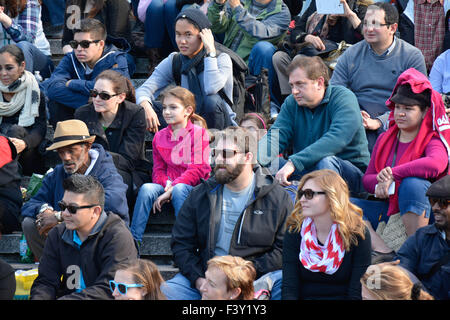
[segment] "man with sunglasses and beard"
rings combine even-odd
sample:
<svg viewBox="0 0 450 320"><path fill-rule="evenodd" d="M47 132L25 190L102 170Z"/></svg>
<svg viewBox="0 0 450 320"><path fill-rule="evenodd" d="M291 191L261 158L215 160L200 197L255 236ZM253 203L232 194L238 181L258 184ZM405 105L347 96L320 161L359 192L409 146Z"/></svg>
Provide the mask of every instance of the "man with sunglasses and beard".
<svg viewBox="0 0 450 320"><path fill-rule="evenodd" d="M57 122L74 118L75 109L88 103L90 92L94 87L96 77L103 71L110 69L117 71L127 77L130 77L129 72L126 51L119 50L115 45L106 43L107 35L105 27L101 22L95 19L88 18L80 21L80 28L74 30L74 39L69 42L73 50L65 55L52 74L50 78L43 83L46 94L49 100L50 123L54 128Z"/></svg>
<svg viewBox="0 0 450 320"><path fill-rule="evenodd" d="M63 163L56 166L53 171L45 176L38 192L28 201L23 205L21 214L24 218L22 222L22 228L29 246L36 258L40 260L48 232L63 220L62 213L59 209L59 202L64 196L63 182L66 178L75 173L93 176L102 184L106 196L105 210L114 212L124 220L125 224L129 225L129 215L126 197L127 186L115 167L112 156L104 150L101 145L94 143L95 136L91 136L85 123L80 120L66 120L58 123L54 135L53 144L46 150L55 150Z"/></svg>
<svg viewBox="0 0 450 320"><path fill-rule="evenodd" d="M63 182L64 193L63 197L58 203L64 222L50 231L39 267L39 274L32 286L30 296L31 300L49 300L60 299L65 300L112 299L108 281L114 279L115 269L118 264L130 262L138 257L137 249L131 234L128 228L120 217L112 212L105 212L105 193L102 185L94 176L79 174L73 174Z"/></svg>
<svg viewBox="0 0 450 320"><path fill-rule="evenodd" d="M423 227L417 230L415 234L407 239L398 252L397 257L400 261L400 265L415 275L421 282L425 289L436 299L450 300L450 197L450 174L431 184L426 194L429 198L434 218L434 224Z"/></svg>
<svg viewBox="0 0 450 320"><path fill-rule="evenodd" d="M207 268L207 261L215 256L231 255L238 256L251 261L257 270L257 282L266 282L271 289L272 299L281 299L282 244L285 231L285 218L294 209L288 193L275 181L268 171L256 163L257 140L246 128L230 127L215 134L214 146L212 156L215 163L214 176L194 188L180 210L173 228L171 247L175 263L180 268L180 273L166 283L162 290L169 300L201 300L200 288L205 281L205 272Z"/></svg>

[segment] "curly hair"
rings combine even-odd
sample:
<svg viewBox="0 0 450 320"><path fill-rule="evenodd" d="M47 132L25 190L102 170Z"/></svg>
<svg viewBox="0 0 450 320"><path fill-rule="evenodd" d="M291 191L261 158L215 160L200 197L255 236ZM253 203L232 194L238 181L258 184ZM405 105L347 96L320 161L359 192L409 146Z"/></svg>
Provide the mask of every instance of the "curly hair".
<svg viewBox="0 0 450 320"><path fill-rule="evenodd" d="M338 224L338 229L343 241L345 250L349 250L352 245L358 245L358 236L365 239L365 225L362 218L362 209L350 202L349 197L349 190L345 181L334 171L328 169L325 169L312 172L303 176L299 183L298 190L301 190L308 179L312 179L324 190L329 201L331 216L332 220ZM295 201L294 209L288 218L286 222L289 232L300 232L303 221L305 217L302 214L302 206L297 193Z"/></svg>

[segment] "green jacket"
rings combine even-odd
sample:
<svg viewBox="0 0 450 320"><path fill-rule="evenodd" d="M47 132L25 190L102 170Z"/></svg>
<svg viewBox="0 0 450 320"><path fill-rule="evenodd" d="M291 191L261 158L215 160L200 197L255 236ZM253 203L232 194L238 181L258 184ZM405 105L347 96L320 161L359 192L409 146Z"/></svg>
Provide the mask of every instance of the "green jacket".
<svg viewBox="0 0 450 320"><path fill-rule="evenodd" d="M248 58L253 47L258 41L268 41L275 45L284 37L288 28L291 19L289 10L282 0L273 0L255 17L249 13L249 8L254 6L253 0L244 0L241 6L231 9L227 2L223 5L219 5L213 0L208 8L208 17L212 24L211 30L215 33L226 33L223 44L234 51L248 63Z"/></svg>
<svg viewBox="0 0 450 320"><path fill-rule="evenodd" d="M313 113L309 108L299 106L292 95L287 97L275 122L265 136L260 140L258 150L258 160L261 165L265 166L289 145L293 144L293 153L289 158L299 172L312 168L323 158L329 156L336 156L344 160L348 160L364 173L370 160L367 140L358 103L355 95L345 87L329 85L325 92L324 97L320 105L315 108Z"/></svg>

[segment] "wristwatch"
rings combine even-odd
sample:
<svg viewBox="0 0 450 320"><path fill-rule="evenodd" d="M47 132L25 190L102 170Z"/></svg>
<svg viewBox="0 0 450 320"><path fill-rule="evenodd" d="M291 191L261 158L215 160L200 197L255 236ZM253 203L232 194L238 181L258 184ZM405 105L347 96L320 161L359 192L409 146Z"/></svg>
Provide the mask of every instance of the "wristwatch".
<svg viewBox="0 0 450 320"><path fill-rule="evenodd" d="M216 52L211 52L207 54L207 57L216 58Z"/></svg>
<svg viewBox="0 0 450 320"><path fill-rule="evenodd" d="M53 210L53 206L52 208L48 203L45 203L40 207L39 214L45 212L43 211L49 210L47 209Z"/></svg>

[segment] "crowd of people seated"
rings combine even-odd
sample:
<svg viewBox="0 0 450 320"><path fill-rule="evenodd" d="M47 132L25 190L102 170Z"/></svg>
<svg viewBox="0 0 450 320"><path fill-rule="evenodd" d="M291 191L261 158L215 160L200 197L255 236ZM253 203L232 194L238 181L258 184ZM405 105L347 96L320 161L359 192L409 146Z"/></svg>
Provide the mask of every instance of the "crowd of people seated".
<svg viewBox="0 0 450 320"><path fill-rule="evenodd" d="M30 290L31 300L115 299L120 300L299 300L303 299L450 300L450 0L340 1L341 13L323 13L318 0L297 1L277 0L138 0L0 1L0 145L0 235L22 231L40 271ZM175 215L170 244L173 260L179 272L165 281L154 262L140 256L144 235L150 222L170 202ZM249 77L267 72L270 103L277 113L250 110L234 101L238 84L235 59L244 61ZM0 299L13 299L14 271L0 257ZM136 88L132 83L137 61L143 51L149 63L148 78ZM29 198L22 191L24 178L41 173L41 187ZM57 38L65 55L55 67L47 38ZM46 158L53 151L61 163L49 169ZM136 42L132 31L140 27L145 34L143 44ZM247 92L244 99L256 99Z"/></svg>

